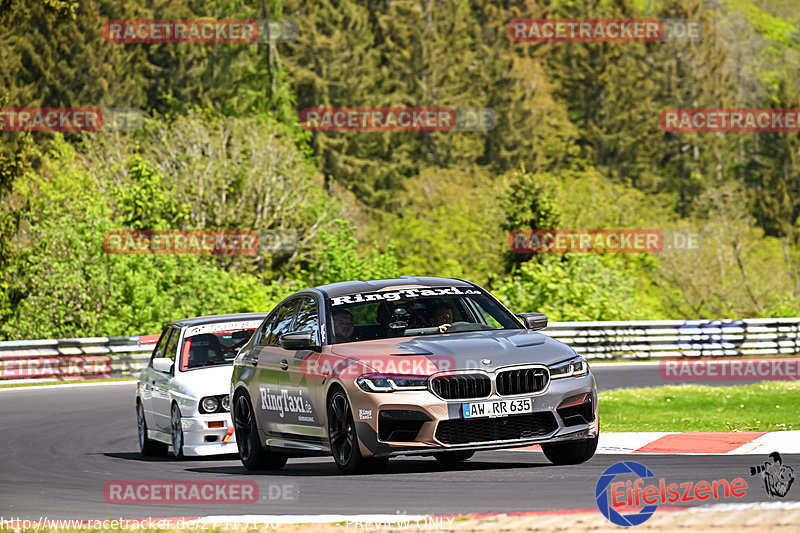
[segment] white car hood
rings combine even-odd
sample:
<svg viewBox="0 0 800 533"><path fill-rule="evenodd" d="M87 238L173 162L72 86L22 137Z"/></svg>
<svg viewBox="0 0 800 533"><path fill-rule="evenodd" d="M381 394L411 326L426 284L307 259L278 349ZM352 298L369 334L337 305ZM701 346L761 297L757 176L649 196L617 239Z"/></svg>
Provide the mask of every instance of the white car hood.
<svg viewBox="0 0 800 533"><path fill-rule="evenodd" d="M230 393L230 383L233 370L233 364L202 368L199 368L180 373L172 379L172 384L174 389L180 391L187 396L199 399L206 396L221 395L226 395Z"/></svg>

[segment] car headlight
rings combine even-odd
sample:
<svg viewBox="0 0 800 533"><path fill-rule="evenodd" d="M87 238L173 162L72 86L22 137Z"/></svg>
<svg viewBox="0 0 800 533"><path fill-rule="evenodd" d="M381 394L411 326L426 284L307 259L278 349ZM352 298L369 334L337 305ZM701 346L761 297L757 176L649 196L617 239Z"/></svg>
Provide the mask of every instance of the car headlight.
<svg viewBox="0 0 800 533"><path fill-rule="evenodd" d="M555 379L576 376L582 376L588 374L589 367L587 361L579 356L569 360L548 366L551 379Z"/></svg>
<svg viewBox="0 0 800 533"><path fill-rule="evenodd" d="M200 404L201 410L207 413L212 413L216 411L219 407L219 400L215 397L206 397L201 400Z"/></svg>
<svg viewBox="0 0 800 533"><path fill-rule="evenodd" d="M221 405L223 410L227 412L231 411L230 410L230 398L228 395L224 395L221 399Z"/></svg>
<svg viewBox="0 0 800 533"><path fill-rule="evenodd" d="M359 377L356 381L357 385L363 390L367 392L388 392L418 390L427 390L428 378L424 376L389 375L379 374L366 374Z"/></svg>

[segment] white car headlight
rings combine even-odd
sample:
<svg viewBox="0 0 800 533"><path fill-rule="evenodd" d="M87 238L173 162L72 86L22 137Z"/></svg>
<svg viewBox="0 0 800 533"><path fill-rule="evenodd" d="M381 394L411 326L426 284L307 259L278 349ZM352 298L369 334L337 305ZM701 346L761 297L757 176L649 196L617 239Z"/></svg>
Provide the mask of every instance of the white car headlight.
<svg viewBox="0 0 800 533"><path fill-rule="evenodd" d="M584 358L577 356L577 357L558 363L549 366L550 375L551 379L582 376L588 374L589 369L588 364Z"/></svg>
<svg viewBox="0 0 800 533"><path fill-rule="evenodd" d="M216 412L219 406L219 402L216 397L206 397L202 399L200 404L203 411L207 413L211 413Z"/></svg>
<svg viewBox="0 0 800 533"><path fill-rule="evenodd" d="M227 412L230 411L230 396L226 395L222 397L221 402L222 409Z"/></svg>

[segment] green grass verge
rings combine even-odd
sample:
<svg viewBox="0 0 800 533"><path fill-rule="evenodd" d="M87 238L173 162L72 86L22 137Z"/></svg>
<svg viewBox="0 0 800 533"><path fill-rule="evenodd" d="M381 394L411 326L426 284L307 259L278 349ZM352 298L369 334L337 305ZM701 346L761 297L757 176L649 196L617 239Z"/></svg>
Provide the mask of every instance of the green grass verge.
<svg viewBox="0 0 800 533"><path fill-rule="evenodd" d="M130 381L136 381L137 377L124 377L120 378L89 379L83 380L59 380L30 383L23 383L5 384L0 381L0 389L7 388L12 388L29 387L47 385L70 385L92 383Z"/></svg>
<svg viewBox="0 0 800 533"><path fill-rule="evenodd" d="M651 431L696 432L769 431L800 430L800 381L775 381L749 385L718 387L702 385L683 385L652 388L616 389L599 394L599 417L602 432L640 432Z"/></svg>

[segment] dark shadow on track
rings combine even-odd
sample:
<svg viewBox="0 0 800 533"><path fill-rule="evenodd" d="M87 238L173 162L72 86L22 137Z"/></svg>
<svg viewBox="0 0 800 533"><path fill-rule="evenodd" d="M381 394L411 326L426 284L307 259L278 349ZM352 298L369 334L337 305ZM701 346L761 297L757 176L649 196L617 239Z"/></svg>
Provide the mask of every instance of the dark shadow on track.
<svg viewBox="0 0 800 533"><path fill-rule="evenodd" d="M179 461L170 455L162 456L150 456L146 457L137 452L92 452L85 455L100 455L112 458L149 463L171 462L179 464L190 464L194 462L214 462L224 460L239 460L239 455L231 454L208 456L193 456L187 457Z"/></svg>
<svg viewBox="0 0 800 533"><path fill-rule="evenodd" d="M371 476L393 474L436 474L450 472L468 472L514 470L554 466L546 461L539 463L509 463L470 461L456 465L446 466L431 458L430 460L400 461L391 461L386 469L376 473L363 475ZM186 472L238 475L246 474L251 475L267 475L281 477L301 477L316 476L347 477L336 466L333 462L326 462L302 463L300 458L296 464L290 461L284 469L278 470L248 471L242 466L229 466L186 468Z"/></svg>

